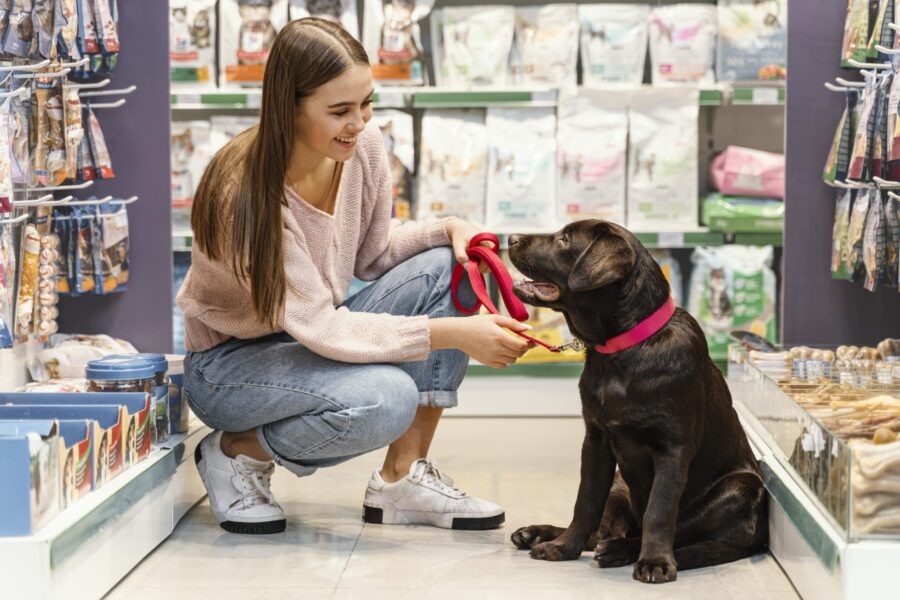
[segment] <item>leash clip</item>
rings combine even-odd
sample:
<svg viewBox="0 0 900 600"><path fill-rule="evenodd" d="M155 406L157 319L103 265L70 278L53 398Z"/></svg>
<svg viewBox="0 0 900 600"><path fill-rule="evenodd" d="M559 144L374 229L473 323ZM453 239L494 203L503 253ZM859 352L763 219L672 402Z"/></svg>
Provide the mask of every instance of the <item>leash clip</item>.
<svg viewBox="0 0 900 600"><path fill-rule="evenodd" d="M587 347L585 343L579 339L576 338L571 342L555 347L557 352L561 352L567 350L574 350L580 352L586 350Z"/></svg>

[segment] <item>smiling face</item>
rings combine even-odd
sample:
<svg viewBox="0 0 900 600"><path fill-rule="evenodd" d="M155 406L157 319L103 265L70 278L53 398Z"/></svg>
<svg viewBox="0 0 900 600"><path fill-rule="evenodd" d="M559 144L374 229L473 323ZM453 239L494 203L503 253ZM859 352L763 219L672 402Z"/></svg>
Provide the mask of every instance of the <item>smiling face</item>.
<svg viewBox="0 0 900 600"><path fill-rule="evenodd" d="M353 64L340 75L315 89L312 94L300 101L295 120L295 150L310 156L326 157L338 162L348 161L353 155L358 137L372 117L373 112L371 99L373 88L371 70L368 65Z"/></svg>

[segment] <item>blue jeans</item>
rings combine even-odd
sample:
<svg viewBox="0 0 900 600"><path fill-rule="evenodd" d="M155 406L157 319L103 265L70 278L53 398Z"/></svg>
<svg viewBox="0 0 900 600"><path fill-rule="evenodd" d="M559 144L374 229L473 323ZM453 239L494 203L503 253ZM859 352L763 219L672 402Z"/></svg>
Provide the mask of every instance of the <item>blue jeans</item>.
<svg viewBox="0 0 900 600"><path fill-rule="evenodd" d="M319 467L331 466L389 444L407 432L418 406L450 408L457 404L457 391L467 368L468 357L459 350L432 351L426 360L401 364L356 364L333 361L315 354L287 334L283 333L247 340L233 338L205 352L189 353L185 360L184 394L191 408L204 424L221 431L238 432L255 429L261 446L278 462L299 476L310 475ZM434 317L460 316L452 301L450 290L451 273L455 260L449 247L430 249L402 263L343 303L351 311ZM474 304L474 295L466 282L460 289L461 301L466 305Z"/></svg>

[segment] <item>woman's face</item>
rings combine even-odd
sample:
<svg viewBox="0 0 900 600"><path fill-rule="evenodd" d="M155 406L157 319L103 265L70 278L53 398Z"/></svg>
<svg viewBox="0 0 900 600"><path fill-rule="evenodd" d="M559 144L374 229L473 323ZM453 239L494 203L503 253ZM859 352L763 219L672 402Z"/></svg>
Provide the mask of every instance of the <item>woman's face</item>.
<svg viewBox="0 0 900 600"><path fill-rule="evenodd" d="M368 65L353 65L341 75L317 88L312 94L301 102L296 118L295 150L328 158L340 162L348 161L353 155L358 137L373 115L371 99L373 88L371 70Z"/></svg>

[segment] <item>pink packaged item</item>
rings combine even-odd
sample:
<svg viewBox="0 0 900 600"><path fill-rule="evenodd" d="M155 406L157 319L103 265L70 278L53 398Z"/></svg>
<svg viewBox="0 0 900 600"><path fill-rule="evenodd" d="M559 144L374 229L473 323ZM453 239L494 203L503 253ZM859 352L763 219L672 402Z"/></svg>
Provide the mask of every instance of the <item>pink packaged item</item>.
<svg viewBox="0 0 900 600"><path fill-rule="evenodd" d="M783 155L730 145L726 150L714 158L710 167L711 185L724 194L767 198L784 199L785 160Z"/></svg>

